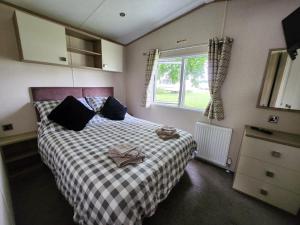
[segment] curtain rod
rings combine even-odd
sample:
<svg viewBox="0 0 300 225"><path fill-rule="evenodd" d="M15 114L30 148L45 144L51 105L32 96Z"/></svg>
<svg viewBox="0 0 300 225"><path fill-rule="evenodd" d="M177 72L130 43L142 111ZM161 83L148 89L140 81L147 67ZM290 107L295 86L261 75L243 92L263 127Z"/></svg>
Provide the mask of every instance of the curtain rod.
<svg viewBox="0 0 300 225"><path fill-rule="evenodd" d="M192 45L189 46L176 48L172 48L168 49L160 50L161 53L166 52L175 51L187 49L194 48L198 47L207 46L210 44L208 43L202 43L198 44ZM148 52L143 52L144 57L146 55L148 55ZM220 41L221 43L224 41Z"/></svg>
<svg viewBox="0 0 300 225"><path fill-rule="evenodd" d="M204 46L208 46L208 43L200 43L202 44L197 44L184 47L174 48L167 49L161 50L159 51L162 53L164 52L175 51L187 49L198 47ZM148 55L148 52L144 52L143 55Z"/></svg>
<svg viewBox="0 0 300 225"><path fill-rule="evenodd" d="M197 44L184 47L174 48L172 48L159 51L161 52L165 52L174 51L188 49L198 47L204 46L208 46L208 43L200 43L202 44Z"/></svg>

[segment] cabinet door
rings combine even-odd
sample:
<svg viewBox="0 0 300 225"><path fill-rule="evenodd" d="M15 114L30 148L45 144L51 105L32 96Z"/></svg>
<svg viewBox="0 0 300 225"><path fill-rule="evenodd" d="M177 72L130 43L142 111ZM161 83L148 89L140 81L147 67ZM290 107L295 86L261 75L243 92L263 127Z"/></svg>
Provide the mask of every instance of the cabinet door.
<svg viewBox="0 0 300 225"><path fill-rule="evenodd" d="M68 64L67 53L66 38L65 31L65 27L31 15L19 11L15 11L15 20L17 31L19 38L19 42L22 59L25 61L37 62L53 64L59 64L66 65Z"/></svg>
<svg viewBox="0 0 300 225"><path fill-rule="evenodd" d="M119 45L109 41L101 39L102 61L102 69L108 71L118 72L122 72L123 70L123 46Z"/></svg>

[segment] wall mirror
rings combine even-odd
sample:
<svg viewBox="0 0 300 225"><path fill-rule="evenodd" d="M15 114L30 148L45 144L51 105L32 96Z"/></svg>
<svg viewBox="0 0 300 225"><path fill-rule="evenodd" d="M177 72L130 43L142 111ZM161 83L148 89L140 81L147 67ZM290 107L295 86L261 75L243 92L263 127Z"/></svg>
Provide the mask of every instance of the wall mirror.
<svg viewBox="0 0 300 225"><path fill-rule="evenodd" d="M295 60L291 60L286 50L287 49L271 49L268 58L265 71L264 79L262 83L261 91L259 96L258 103L257 107L264 108L268 108L282 110L296 111L300 112L300 54Z"/></svg>

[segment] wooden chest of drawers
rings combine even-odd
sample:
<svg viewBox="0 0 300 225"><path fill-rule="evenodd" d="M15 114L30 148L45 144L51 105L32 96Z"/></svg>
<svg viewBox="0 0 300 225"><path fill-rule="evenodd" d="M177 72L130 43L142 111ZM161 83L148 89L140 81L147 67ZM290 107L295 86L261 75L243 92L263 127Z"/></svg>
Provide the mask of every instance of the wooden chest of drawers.
<svg viewBox="0 0 300 225"><path fill-rule="evenodd" d="M271 135L260 133L251 129L250 127L246 126L245 132L240 152L239 160L234 181L233 188L237 190L257 198L270 204L294 214L297 214L300 207L300 136L298 135L274 131Z"/></svg>

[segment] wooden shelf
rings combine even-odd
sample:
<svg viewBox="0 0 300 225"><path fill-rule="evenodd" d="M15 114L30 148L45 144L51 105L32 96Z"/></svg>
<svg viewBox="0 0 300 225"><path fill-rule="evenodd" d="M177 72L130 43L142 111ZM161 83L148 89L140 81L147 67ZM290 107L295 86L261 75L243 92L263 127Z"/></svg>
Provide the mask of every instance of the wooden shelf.
<svg viewBox="0 0 300 225"><path fill-rule="evenodd" d="M6 162L4 163L11 163L15 162L19 160L25 159L29 157L38 155L38 154L37 150L33 150L35 151L32 151L19 155L3 160Z"/></svg>
<svg viewBox="0 0 300 225"><path fill-rule="evenodd" d="M8 174L8 177L11 179L13 179L23 175L30 173L34 171L41 171L39 170L45 166L43 165L41 161L40 163L32 165L28 167L23 169L23 170L12 172L14 173Z"/></svg>
<svg viewBox="0 0 300 225"><path fill-rule="evenodd" d="M75 68L82 69L86 69L93 70L102 71L102 69L101 68L93 67L86 66L76 65L69 65L70 67Z"/></svg>
<svg viewBox="0 0 300 225"><path fill-rule="evenodd" d="M31 131L33 132L29 132L21 134L10 136L4 137L0 137L0 147L7 145L13 144L24 141L33 139L37 137L37 132L35 131Z"/></svg>
<svg viewBox="0 0 300 225"><path fill-rule="evenodd" d="M96 52L85 50L77 48L71 47L66 48L68 49L68 51L82 54L96 56L100 56L101 54Z"/></svg>
<svg viewBox="0 0 300 225"><path fill-rule="evenodd" d="M87 40L93 41L97 41L101 39L101 38L95 35L91 34L88 33L77 29L75 29L71 27L66 27L66 34L72 36L82 39Z"/></svg>

